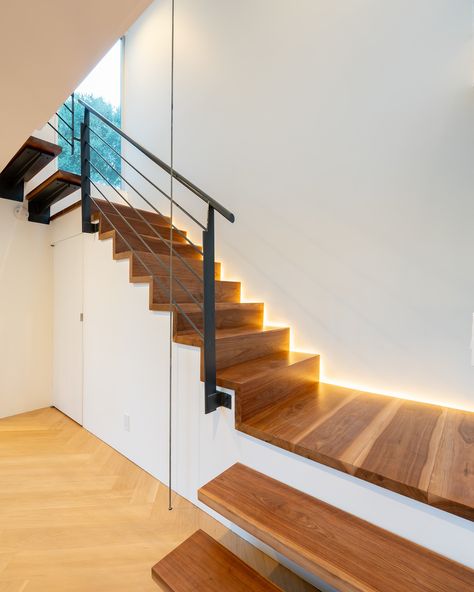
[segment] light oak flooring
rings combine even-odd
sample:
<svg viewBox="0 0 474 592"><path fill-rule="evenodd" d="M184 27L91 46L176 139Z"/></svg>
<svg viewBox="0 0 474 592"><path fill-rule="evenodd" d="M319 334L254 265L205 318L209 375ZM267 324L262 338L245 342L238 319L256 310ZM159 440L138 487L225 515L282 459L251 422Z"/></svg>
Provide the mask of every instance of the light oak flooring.
<svg viewBox="0 0 474 592"><path fill-rule="evenodd" d="M175 495L173 512L167 510L167 490L165 486L55 409L49 408L0 420L0 592L85 592L156 591L160 588L152 581L150 571L155 563L199 528L205 530L262 573L288 592L310 592L313 588L219 524L186 500Z"/></svg>

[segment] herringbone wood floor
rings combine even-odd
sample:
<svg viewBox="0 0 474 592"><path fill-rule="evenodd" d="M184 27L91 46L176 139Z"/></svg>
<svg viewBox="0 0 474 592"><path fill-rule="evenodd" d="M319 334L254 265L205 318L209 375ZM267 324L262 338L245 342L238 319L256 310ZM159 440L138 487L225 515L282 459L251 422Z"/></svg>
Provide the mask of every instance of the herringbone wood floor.
<svg viewBox="0 0 474 592"><path fill-rule="evenodd" d="M45 409L0 420L0 592L85 592L156 591L160 588L151 581L150 570L152 565L200 527L217 538L254 567L288 591L307 592L314 589L280 566L179 496L174 497L174 511L168 512L166 487L55 409Z"/></svg>

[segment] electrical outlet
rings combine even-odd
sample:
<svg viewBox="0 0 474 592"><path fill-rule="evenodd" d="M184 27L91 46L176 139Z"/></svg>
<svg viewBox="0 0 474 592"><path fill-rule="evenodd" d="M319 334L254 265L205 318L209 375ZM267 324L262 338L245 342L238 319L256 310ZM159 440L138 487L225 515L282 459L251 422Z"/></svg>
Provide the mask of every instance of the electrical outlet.
<svg viewBox="0 0 474 592"><path fill-rule="evenodd" d="M124 414L123 418L123 422L124 430L128 432L130 432L130 415L126 414Z"/></svg>

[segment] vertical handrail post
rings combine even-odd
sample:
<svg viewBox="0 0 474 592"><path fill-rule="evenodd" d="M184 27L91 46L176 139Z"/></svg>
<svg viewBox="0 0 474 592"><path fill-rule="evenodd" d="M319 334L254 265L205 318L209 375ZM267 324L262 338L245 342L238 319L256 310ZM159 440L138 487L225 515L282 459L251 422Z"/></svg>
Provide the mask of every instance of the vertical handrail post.
<svg viewBox="0 0 474 592"><path fill-rule="evenodd" d="M208 216L207 229L203 231L203 262L204 304L204 371L205 393L205 414L211 413L221 406L231 408L231 395L217 391L216 348L215 278L215 241L214 208L208 205Z"/></svg>
<svg viewBox="0 0 474 592"><path fill-rule="evenodd" d="M84 116L84 120L81 126L81 194L82 216L82 231L85 233L92 233L96 231L97 227L91 222L91 190L90 173L91 169L90 164L90 113L88 109L85 109Z"/></svg>
<svg viewBox="0 0 474 592"><path fill-rule="evenodd" d="M72 101L71 110L72 125L71 140L71 152L73 156L75 153L75 93L73 92L71 96Z"/></svg>
<svg viewBox="0 0 474 592"><path fill-rule="evenodd" d="M212 406L212 395L217 391L216 366L216 352L215 339L216 335L215 322L215 271L214 273L215 249L214 209L209 205L207 228L203 233L203 256L204 308L204 364L205 386L205 412L209 413L213 411Z"/></svg>

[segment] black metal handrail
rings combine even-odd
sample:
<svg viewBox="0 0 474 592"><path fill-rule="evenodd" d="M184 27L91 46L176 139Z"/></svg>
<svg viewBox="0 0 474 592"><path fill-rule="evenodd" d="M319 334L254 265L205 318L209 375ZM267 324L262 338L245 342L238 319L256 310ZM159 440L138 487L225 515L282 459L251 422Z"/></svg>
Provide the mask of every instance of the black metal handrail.
<svg viewBox="0 0 474 592"><path fill-rule="evenodd" d="M159 264L169 277L168 293L171 310L179 311L194 332L202 339L204 357L205 410L207 414L222 406L231 408L231 396L217 389L216 367L215 270L215 211L232 223L236 219L231 212L129 136L83 100L77 99L84 108L84 120L81 124L81 139L82 232L97 232L97 225L92 222L92 203L134 254L157 283L161 295L166 294L166 286L160 277L154 273L145 260L145 255L151 255ZM99 151L91 145L91 132L111 149L121 160L125 162L147 182L163 196L176 206L203 230L202 250L196 245L169 221L169 236L163 236L153 224L143 215L145 212L134 207L130 202L92 161L92 157L98 158L123 182L154 212L163 218L167 219L149 199L131 183ZM207 204L207 221L204 225L178 203L114 148L91 127L91 115L97 118L145 156ZM92 178L91 171L113 189L142 222L146 224L152 232L151 238L157 239L167 248L169 255L169 266L120 210L118 204L109 199ZM190 276L202 286L203 301L202 304L174 272L172 261L174 256L190 271ZM174 283L185 292L203 316L203 327L202 331L174 297L173 288ZM197 256L202 255L202 276L193 268L179 252L173 240L174 231L186 239L186 246L197 252ZM105 211L99 200L94 199L91 194L91 184L109 205L110 211ZM129 239L131 235L137 237L141 246L135 249ZM114 223L114 216L120 220L122 227ZM126 232L122 231L124 223Z"/></svg>
<svg viewBox="0 0 474 592"><path fill-rule="evenodd" d="M108 126L166 172L186 187L225 218L232 223L235 221L235 216L230 211L183 176L172 168L159 158L137 142L132 138L111 122L99 112L79 98L78 101L82 106L101 120Z"/></svg>
<svg viewBox="0 0 474 592"><path fill-rule="evenodd" d="M116 155L132 169L137 173L155 189L162 193L163 193L160 187L147 178L144 174L127 159L120 153L108 142L98 134L94 129L89 130ZM173 230L180 236L189 244L194 247L195 247L194 243L179 229L173 225ZM109 163L107 163L110 168L119 176L123 179L120 173ZM152 207L154 207L150 204L147 204ZM167 197L166 193L164 197ZM203 253L199 251L201 254Z"/></svg>

